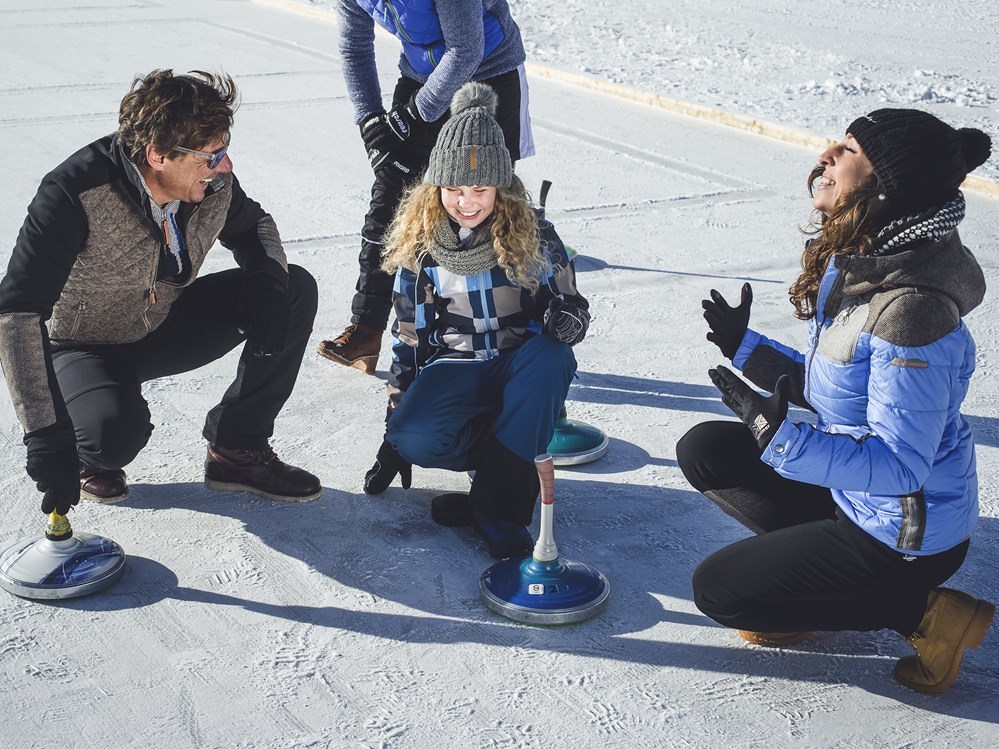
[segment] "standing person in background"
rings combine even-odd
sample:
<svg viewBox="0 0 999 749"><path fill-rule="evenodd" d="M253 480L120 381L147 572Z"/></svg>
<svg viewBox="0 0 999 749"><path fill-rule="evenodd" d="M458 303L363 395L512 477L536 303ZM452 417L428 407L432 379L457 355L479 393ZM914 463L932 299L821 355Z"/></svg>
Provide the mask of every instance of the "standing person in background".
<svg viewBox="0 0 999 749"><path fill-rule="evenodd" d="M0 360L27 445L27 472L43 494L42 511L64 514L81 498L107 503L123 501L129 494L124 469L147 443L154 427L142 383L200 368L243 345L234 381L207 417L202 434L208 442L205 483L214 490L249 492L276 500L303 501L317 498L322 490L317 476L279 460L269 445L277 415L292 392L316 314L318 294L314 278L301 267L288 264L274 219L242 191L228 152L238 90L230 77L195 71L186 76L161 69L136 78L120 105L119 130L78 150L44 178L30 207L0 286ZM199 277L199 272L216 239L231 251L239 267Z"/></svg>
<svg viewBox="0 0 999 749"><path fill-rule="evenodd" d="M893 674L904 685L923 692L941 693L956 680L965 647L977 647L994 617L995 605L960 591L939 587L962 566L978 516L978 486L972 430L960 411L975 365L975 345L962 318L981 303L986 288L983 271L956 231L966 208L959 186L968 172L988 160L992 142L982 130L952 128L931 115L917 110L880 109L852 122L843 141L823 151L807 182L820 218L802 256L802 272L789 291L798 318L809 322L809 345L804 355L748 329L752 290L745 284L740 305L732 308L715 289L703 304L711 339L747 378L773 395L760 395L722 365L708 372L726 404L745 422L707 422L692 428L677 444L678 465L693 486L758 535L723 548L702 562L693 575L695 603L702 612L757 645L782 647L820 631L896 629L917 651L899 660ZM788 401L817 412L816 426L788 419Z"/></svg>
<svg viewBox="0 0 999 749"><path fill-rule="evenodd" d="M447 526L471 525L486 540L490 554L498 558L530 553L534 543L528 530L540 485L533 460L548 444L577 363L571 347L583 339L589 324L588 302L576 291L574 267L552 224L538 218L519 179L514 175L503 133L494 118L496 95L486 85L473 82L459 90L432 154L423 181L407 192L388 234L384 270L395 274L395 339L389 383L390 399L385 437L363 487L370 494L381 494L398 474L408 489L412 465L475 472L469 494L442 494L432 501L432 518Z"/></svg>
<svg viewBox="0 0 999 749"><path fill-rule="evenodd" d="M535 153L528 111L528 91L524 69L525 53L518 26L511 17L507 0L337 0L339 44L347 87L374 176L369 207L361 234L358 280L351 307L351 322L337 338L321 341L317 352L330 360L373 374L392 307L392 277L380 270L383 238L405 188L421 177L455 92L469 80L486 82L498 95L497 118L513 163ZM394 88L390 112L384 110L374 51L375 22L401 41L400 76Z"/></svg>

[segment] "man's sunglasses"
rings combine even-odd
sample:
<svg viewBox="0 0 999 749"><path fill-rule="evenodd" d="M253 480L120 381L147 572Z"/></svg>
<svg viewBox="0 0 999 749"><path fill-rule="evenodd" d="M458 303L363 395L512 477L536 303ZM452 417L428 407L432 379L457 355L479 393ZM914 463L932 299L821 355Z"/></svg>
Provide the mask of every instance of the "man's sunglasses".
<svg viewBox="0 0 999 749"><path fill-rule="evenodd" d="M217 152L208 152L191 149L185 147L177 146L173 147L174 152L175 151L191 154L206 161L210 169L215 169L225 156L229 146L229 139L227 135L225 146Z"/></svg>

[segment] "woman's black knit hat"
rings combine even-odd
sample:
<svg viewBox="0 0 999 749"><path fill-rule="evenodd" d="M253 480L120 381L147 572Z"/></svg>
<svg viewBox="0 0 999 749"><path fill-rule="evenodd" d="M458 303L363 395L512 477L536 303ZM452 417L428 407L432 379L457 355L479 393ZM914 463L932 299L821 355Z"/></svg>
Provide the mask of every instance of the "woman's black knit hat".
<svg viewBox="0 0 999 749"><path fill-rule="evenodd" d="M880 182L891 214L896 217L918 214L931 207L942 205L950 199L968 174L987 160L991 152L991 138L981 130L970 128L955 129L931 114L919 110L878 109L854 121L847 130L856 140L871 163Z"/></svg>

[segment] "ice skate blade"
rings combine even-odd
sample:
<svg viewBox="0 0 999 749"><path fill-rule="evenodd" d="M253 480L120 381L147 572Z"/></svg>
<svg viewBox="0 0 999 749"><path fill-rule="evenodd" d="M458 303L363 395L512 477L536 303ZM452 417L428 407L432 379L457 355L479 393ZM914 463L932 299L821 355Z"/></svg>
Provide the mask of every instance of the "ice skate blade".
<svg viewBox="0 0 999 749"><path fill-rule="evenodd" d="M89 594L105 588L116 580L124 570L126 554L117 543L105 537L87 533L75 532L71 538L55 542L42 535L18 541L0 553L0 587L12 594L23 598L46 600L73 598Z"/></svg>

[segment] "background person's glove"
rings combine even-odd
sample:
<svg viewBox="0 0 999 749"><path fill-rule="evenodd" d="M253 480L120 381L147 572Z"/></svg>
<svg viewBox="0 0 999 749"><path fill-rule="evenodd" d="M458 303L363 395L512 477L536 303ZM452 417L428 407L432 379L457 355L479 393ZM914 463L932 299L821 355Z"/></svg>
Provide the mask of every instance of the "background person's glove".
<svg viewBox="0 0 999 749"><path fill-rule="evenodd" d="M718 346L724 356L730 360L734 358L745 335L750 317L750 309L753 297L751 285L747 282L742 287L740 305L732 308L717 290L710 289L710 299L702 300L703 315L711 330L706 336L707 340Z"/></svg>
<svg viewBox="0 0 999 749"><path fill-rule="evenodd" d="M236 318L237 327L247 338L247 343L254 356L269 356L282 351L286 343L290 320L290 304L287 292L275 278L266 273L258 272L245 277L237 303Z"/></svg>
<svg viewBox="0 0 999 749"><path fill-rule="evenodd" d="M364 120L359 126L360 131L370 165L374 171L390 156L390 148L398 144L398 140L385 120L386 116L384 112L378 112Z"/></svg>
<svg viewBox="0 0 999 749"><path fill-rule="evenodd" d="M788 409L788 394L790 386L790 378L783 374L777 381L773 395L765 397L747 385L735 374L725 367L720 365L708 372L710 379L720 392L724 403L749 427L761 450L765 449L786 417Z"/></svg>
<svg viewBox="0 0 999 749"><path fill-rule="evenodd" d="M371 469L365 474L364 485L365 494L375 495L383 493L389 486L396 476L400 476L402 486L405 490L411 488L412 466L398 454L388 441L383 439L382 443L377 453L376 460Z"/></svg>
<svg viewBox="0 0 999 749"><path fill-rule="evenodd" d="M544 331L552 337L571 346L581 342L585 336L589 321L589 312L559 298L553 298L544 315L543 322Z"/></svg>
<svg viewBox="0 0 999 749"><path fill-rule="evenodd" d="M46 514L56 511L62 515L68 514L70 507L77 505L80 500L80 461L76 447L72 446L53 450L40 450L29 452L27 459L26 472L36 483L37 490L43 493L41 511Z"/></svg>
<svg viewBox="0 0 999 749"><path fill-rule="evenodd" d="M400 142L404 143L412 139L416 140L426 135L428 128L428 124L420 114L416 104L416 93L414 93L408 101L395 107L386 114L385 119L392 132Z"/></svg>

